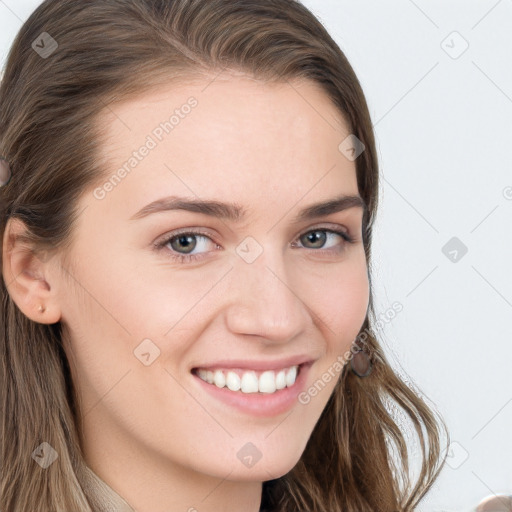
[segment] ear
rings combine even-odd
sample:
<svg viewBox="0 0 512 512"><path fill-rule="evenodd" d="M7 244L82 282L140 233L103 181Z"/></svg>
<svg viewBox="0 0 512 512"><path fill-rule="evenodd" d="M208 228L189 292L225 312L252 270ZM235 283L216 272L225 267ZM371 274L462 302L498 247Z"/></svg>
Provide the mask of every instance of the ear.
<svg viewBox="0 0 512 512"><path fill-rule="evenodd" d="M55 274L52 259L44 258L36 253L24 236L28 232L24 222L16 218L9 218L4 233L2 251L2 271L9 294L20 310L30 319L38 323L51 324L58 322L62 316L56 294L57 287L50 277Z"/></svg>

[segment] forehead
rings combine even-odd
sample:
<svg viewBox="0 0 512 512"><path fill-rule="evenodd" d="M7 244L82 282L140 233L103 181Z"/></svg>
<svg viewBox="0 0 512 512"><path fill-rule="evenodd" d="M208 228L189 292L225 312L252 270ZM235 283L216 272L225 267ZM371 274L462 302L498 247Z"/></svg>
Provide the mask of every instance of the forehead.
<svg viewBox="0 0 512 512"><path fill-rule="evenodd" d="M234 194L239 198L261 194L268 198L276 191L286 189L297 201L310 189L319 188L329 192L357 193L355 165L340 152L339 145L350 133L340 112L319 85L311 81L261 82L242 76L231 76L214 79L194 80L189 83L165 85L125 102L111 105L101 115L98 122L102 130L101 154L111 174L124 167L123 189L134 192L133 188L147 200L154 199L155 188L164 187L159 193L170 192L223 197Z"/></svg>

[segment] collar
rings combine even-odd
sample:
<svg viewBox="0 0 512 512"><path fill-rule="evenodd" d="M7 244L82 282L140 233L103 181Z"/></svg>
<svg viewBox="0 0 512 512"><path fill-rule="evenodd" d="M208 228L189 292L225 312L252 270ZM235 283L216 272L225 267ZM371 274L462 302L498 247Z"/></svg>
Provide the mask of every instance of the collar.
<svg viewBox="0 0 512 512"><path fill-rule="evenodd" d="M79 469L77 472L77 478L94 512L136 512L127 502L108 485L90 468L82 461L79 465Z"/></svg>

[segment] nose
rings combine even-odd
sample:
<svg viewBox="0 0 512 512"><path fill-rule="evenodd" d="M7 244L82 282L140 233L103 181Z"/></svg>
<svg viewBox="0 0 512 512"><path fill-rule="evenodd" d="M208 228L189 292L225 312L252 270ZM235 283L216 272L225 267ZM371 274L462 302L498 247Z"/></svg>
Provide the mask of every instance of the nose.
<svg viewBox="0 0 512 512"><path fill-rule="evenodd" d="M249 264L244 261L238 261L233 269L229 289L229 304L225 311L226 324L228 329L235 334L241 334L258 336L270 343L285 343L296 337L308 327L311 318L309 310L305 303L305 290L298 287L298 283L290 280L282 259L268 257L268 253L264 252L257 260Z"/></svg>

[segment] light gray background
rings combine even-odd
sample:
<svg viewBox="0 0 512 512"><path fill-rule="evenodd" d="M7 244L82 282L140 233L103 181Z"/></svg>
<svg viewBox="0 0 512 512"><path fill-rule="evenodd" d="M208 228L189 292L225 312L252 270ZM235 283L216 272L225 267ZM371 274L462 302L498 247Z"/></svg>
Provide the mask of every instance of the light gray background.
<svg viewBox="0 0 512 512"><path fill-rule="evenodd" d="M375 126L381 169L381 202L374 244L374 279L377 311L384 313L397 300L404 309L378 332L394 366L430 399L447 421L452 439L449 463L419 510L423 512L464 512L473 510L482 498L497 493L512 493L512 321L511 231L512 203L512 0L460 1L395 0L387 1L303 0L320 19L349 58L362 84ZM2 67L10 45L21 24L40 2L35 0L0 0L0 57ZM455 245L441 250L455 236ZM462 243L468 252L462 255Z"/></svg>

